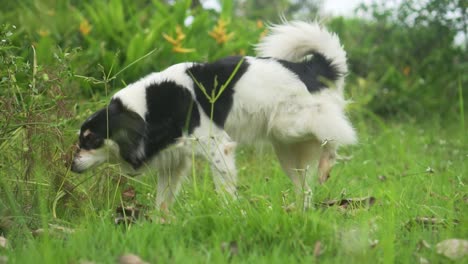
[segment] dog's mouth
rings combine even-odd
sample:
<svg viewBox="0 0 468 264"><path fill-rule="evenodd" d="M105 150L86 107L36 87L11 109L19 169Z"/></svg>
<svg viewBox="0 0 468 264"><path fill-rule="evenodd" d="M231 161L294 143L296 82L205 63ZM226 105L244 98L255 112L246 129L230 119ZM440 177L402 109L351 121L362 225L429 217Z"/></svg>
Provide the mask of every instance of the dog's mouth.
<svg viewBox="0 0 468 264"><path fill-rule="evenodd" d="M80 162L80 158L79 153L75 153L73 157L70 166L70 170L75 173L79 173L80 174L93 167L94 166L84 166L84 162Z"/></svg>
<svg viewBox="0 0 468 264"><path fill-rule="evenodd" d="M80 148L79 148L78 144L74 144L70 146L70 147L62 156L62 157L64 161L64 165L68 168L69 168L74 172L75 172L73 168L75 157L78 152Z"/></svg>
<svg viewBox="0 0 468 264"><path fill-rule="evenodd" d="M82 169L75 163L74 162L71 166L71 168L70 168L72 172L80 174L84 172L85 170L86 169Z"/></svg>
<svg viewBox="0 0 468 264"><path fill-rule="evenodd" d="M78 154L73 158L70 169L72 172L81 174L90 169L92 169L96 167L101 164L102 164L102 162L94 161L96 162L84 161L83 161L81 156Z"/></svg>
<svg viewBox="0 0 468 264"><path fill-rule="evenodd" d="M82 156L92 156L93 151L87 151L80 148L78 144L73 144L75 145L72 145L69 151L66 156L66 158L65 163L68 169L69 167L71 171L75 173L82 173L89 169L97 166L99 162L92 162L92 159L84 157Z"/></svg>

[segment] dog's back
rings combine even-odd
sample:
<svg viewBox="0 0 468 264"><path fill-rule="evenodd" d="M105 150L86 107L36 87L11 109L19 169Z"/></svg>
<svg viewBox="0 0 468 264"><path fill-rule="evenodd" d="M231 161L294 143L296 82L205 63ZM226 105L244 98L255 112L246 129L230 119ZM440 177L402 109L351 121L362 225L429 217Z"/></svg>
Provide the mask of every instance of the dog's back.
<svg viewBox="0 0 468 264"><path fill-rule="evenodd" d="M264 38L257 46L258 57L228 57L212 63L196 64L185 71L195 80L190 88L194 91L198 103L207 115L220 127L224 128L235 141L249 143L264 139L288 142L295 142L314 137L319 141L333 141L338 145L353 144L356 140L355 132L344 114L345 101L343 98L344 78L347 73L346 55L336 36L314 23L294 22L272 27L272 33Z"/></svg>

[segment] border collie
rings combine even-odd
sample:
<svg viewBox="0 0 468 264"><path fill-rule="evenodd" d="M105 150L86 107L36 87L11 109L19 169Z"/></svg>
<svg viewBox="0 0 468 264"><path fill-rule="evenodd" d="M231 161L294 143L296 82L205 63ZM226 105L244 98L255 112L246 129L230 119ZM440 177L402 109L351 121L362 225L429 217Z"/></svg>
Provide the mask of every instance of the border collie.
<svg viewBox="0 0 468 264"><path fill-rule="evenodd" d="M344 80L347 73L346 55L336 35L329 32L319 24L294 21L270 27L270 32L256 47L258 57L240 56L229 57L210 63L195 63L191 62L176 64L160 72L153 73L115 93L107 107L96 112L83 123L79 135L79 145L73 159L71 171L81 172L106 162L119 163L129 174L139 174L148 169L156 169L158 173L156 207L167 208L174 200L182 180L190 171L192 153L205 157L210 162L216 190L236 197L236 182L235 151L236 143L270 142L284 171L290 178L298 195L304 197L304 207L310 207L312 193L306 177L311 168L316 166L319 182L324 182L328 177L339 146L356 143L356 134L344 112L345 100L343 96Z"/></svg>

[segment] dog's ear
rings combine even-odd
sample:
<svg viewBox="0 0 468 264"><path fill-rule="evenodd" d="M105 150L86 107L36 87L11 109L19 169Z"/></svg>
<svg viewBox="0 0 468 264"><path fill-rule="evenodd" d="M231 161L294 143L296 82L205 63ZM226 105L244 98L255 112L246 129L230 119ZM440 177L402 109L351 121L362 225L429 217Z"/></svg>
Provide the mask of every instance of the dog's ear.
<svg viewBox="0 0 468 264"><path fill-rule="evenodd" d="M114 101L108 106L109 118L109 122L111 133L111 139L117 143L119 147L121 157L126 161L131 164L134 169L138 169L143 164L146 159L145 142L146 128L146 124L142 117L141 117L136 113L125 108L120 101Z"/></svg>

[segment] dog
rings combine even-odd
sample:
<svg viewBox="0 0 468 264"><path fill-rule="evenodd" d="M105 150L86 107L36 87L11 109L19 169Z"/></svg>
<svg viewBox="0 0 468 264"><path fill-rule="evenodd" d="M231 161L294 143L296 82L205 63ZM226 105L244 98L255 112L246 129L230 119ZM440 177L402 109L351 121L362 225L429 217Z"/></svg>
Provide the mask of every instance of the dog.
<svg viewBox="0 0 468 264"><path fill-rule="evenodd" d="M357 139L356 133L344 111L346 103L343 94L345 78L348 72L346 54L337 36L331 33L318 23L294 21L271 26L270 31L256 46L257 57L243 56L227 57L211 63L201 63L187 62L174 65L160 72L152 73L117 92L106 107L91 115L81 126L78 146L70 170L80 173L105 162L118 163L128 174L139 174L148 169L158 170L156 207L167 208L174 200L184 177L190 172L192 153L204 157L210 162L216 191L235 198L237 178L235 162L236 143L248 144L263 141L271 143L282 168L292 181L297 194L302 196L304 209L310 207L312 192L307 180L309 171L317 171L319 183L326 180L335 161L338 147L356 143Z"/></svg>

